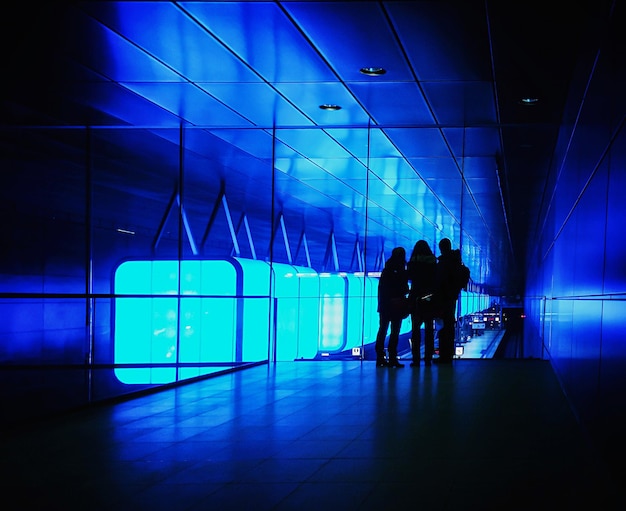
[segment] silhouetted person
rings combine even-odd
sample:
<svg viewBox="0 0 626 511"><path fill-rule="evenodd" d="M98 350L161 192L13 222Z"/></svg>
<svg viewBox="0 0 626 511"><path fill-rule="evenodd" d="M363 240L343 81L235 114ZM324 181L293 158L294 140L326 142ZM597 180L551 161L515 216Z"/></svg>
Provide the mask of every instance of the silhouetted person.
<svg viewBox="0 0 626 511"><path fill-rule="evenodd" d="M387 261L379 279L378 292L379 329L377 334L375 346L377 358L376 367L404 367L397 359L397 351L400 331L403 318L394 305L394 299L405 298L409 290L406 271L406 253L404 248L396 247ZM389 360L385 360L385 349L384 345L388 329L391 323L391 330L388 343Z"/></svg>
<svg viewBox="0 0 626 511"><path fill-rule="evenodd" d="M447 238L442 238L439 243L439 247L441 254L438 258L436 276L436 297L438 310L437 314L441 317L443 325L438 332L439 344L439 356L438 363L451 363L454 355L454 349L456 314L456 303L460 290L457 286L455 276L457 266L461 264L461 260L460 249L453 250L451 246L451 241Z"/></svg>
<svg viewBox="0 0 626 511"><path fill-rule="evenodd" d="M434 301L433 296L435 292L437 259L427 242L420 239L415 245L407 265L407 274L411 283L409 297L413 306L411 315L412 323L412 342L411 346L413 359L411 366L419 367L421 356L421 325L424 324L424 359L425 365L430 365L434 352Z"/></svg>

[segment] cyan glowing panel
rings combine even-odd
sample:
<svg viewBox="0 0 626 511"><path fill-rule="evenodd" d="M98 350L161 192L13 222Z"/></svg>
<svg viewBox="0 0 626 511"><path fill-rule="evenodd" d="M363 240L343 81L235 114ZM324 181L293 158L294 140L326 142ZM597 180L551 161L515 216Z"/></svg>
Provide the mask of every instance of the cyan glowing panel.
<svg viewBox="0 0 626 511"><path fill-rule="evenodd" d="M347 341L345 349L349 350L354 347L361 347L363 340L364 308L365 302L368 298L365 294L364 277L347 274L345 277L347 285L347 290L345 304L347 311L346 317Z"/></svg>
<svg viewBox="0 0 626 511"><path fill-rule="evenodd" d="M363 343L365 345L375 342L379 324L379 318L377 310L377 305L378 301L377 297L378 283L378 278L367 276L365 280L365 296L367 297L364 306L364 320Z"/></svg>
<svg viewBox="0 0 626 511"><path fill-rule="evenodd" d="M118 267L114 275L115 310L114 364L169 364L181 362L233 362L235 357L237 308L237 274L232 263L225 261L184 261L179 265L178 261L126 261ZM114 373L123 383L166 383L200 374L200 368L182 368L177 378L176 367L149 367L145 368L117 368ZM125 298L118 295L138 295ZM166 295L156 297L150 295Z"/></svg>
<svg viewBox="0 0 626 511"><path fill-rule="evenodd" d="M300 358L312 358L316 356L318 351L319 315L319 278L314 270L282 264L273 263L275 275L274 295L276 299L276 340L277 344L276 353L277 360L292 360Z"/></svg>
<svg viewBox="0 0 626 511"><path fill-rule="evenodd" d="M181 314L179 331L180 339L180 352L179 361L188 363L199 362L231 362L235 361L237 307L240 300L234 298L238 290L237 282L238 276L233 264L228 261L183 261L181 265ZM179 380L203 374L212 370L199 367L180 367Z"/></svg>
<svg viewBox="0 0 626 511"><path fill-rule="evenodd" d="M276 326L276 345L275 350L276 356L276 360L293 360L297 358L297 351L298 343L292 340L297 337L298 324L300 315L299 306L299 284L296 268L290 265L274 263L272 266L274 286Z"/></svg>
<svg viewBox="0 0 626 511"><path fill-rule="evenodd" d="M298 268L299 298L299 320L297 334L297 353L296 358L311 359L317 356L319 350L320 326L319 314L320 308L320 279L318 273L309 268ZM283 343L289 340L282 339Z"/></svg>
<svg viewBox="0 0 626 511"><path fill-rule="evenodd" d="M241 342L237 346L237 360L242 360L247 362L267 360L269 356L270 294L270 265L264 261L245 259L235 259L236 263L241 266L242 293L245 299L240 305L240 312L243 318L237 325L241 332Z"/></svg>
<svg viewBox="0 0 626 511"><path fill-rule="evenodd" d="M490 305L489 301L490 299L489 295L484 295L471 291L462 290L459 298L460 310L460 316L465 316L474 312L483 310L489 307Z"/></svg>
<svg viewBox="0 0 626 511"><path fill-rule="evenodd" d="M343 276L335 274L325 274L320 274L320 326L321 330L320 334L319 347L320 351L330 353L343 351L346 344L345 317L346 309L345 311L346 282Z"/></svg>

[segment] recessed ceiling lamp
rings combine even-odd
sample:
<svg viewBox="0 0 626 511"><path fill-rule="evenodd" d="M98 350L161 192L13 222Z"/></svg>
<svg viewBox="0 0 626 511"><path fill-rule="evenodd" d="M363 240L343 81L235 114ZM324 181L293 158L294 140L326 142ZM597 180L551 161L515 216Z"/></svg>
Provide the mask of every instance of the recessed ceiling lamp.
<svg viewBox="0 0 626 511"><path fill-rule="evenodd" d="M364 67L360 69L360 73L361 73L368 76L378 76L382 75L386 73L385 69L381 67Z"/></svg>
<svg viewBox="0 0 626 511"><path fill-rule="evenodd" d="M338 105L334 104L323 104L319 106L320 109L330 111L336 111L341 109L342 107Z"/></svg>
<svg viewBox="0 0 626 511"><path fill-rule="evenodd" d="M527 106L535 106L539 101L539 99L534 97L525 97L520 100L520 104Z"/></svg>

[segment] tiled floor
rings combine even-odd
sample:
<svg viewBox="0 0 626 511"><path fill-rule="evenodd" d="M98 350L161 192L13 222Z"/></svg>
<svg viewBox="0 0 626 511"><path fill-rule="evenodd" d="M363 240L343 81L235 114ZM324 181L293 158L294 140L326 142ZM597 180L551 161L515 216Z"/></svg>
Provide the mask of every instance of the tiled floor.
<svg viewBox="0 0 626 511"><path fill-rule="evenodd" d="M378 510L398 509L459 510L569 508L591 500L594 509L624 509L595 462L547 361L533 360L462 360L450 366L393 369L375 368L374 361L297 362L258 367L175 388L125 402L72 413L17 433L2 436L1 446L3 510L67 509L140 510ZM18 497L11 506L9 496Z"/></svg>

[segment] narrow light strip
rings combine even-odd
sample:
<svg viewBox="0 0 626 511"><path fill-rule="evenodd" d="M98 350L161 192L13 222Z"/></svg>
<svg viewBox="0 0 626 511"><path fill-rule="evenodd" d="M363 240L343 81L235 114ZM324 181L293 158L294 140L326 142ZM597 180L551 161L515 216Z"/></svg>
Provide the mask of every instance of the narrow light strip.
<svg viewBox="0 0 626 511"><path fill-rule="evenodd" d="M135 232L130 230L119 228L117 228L116 231L124 234L135 235Z"/></svg>

